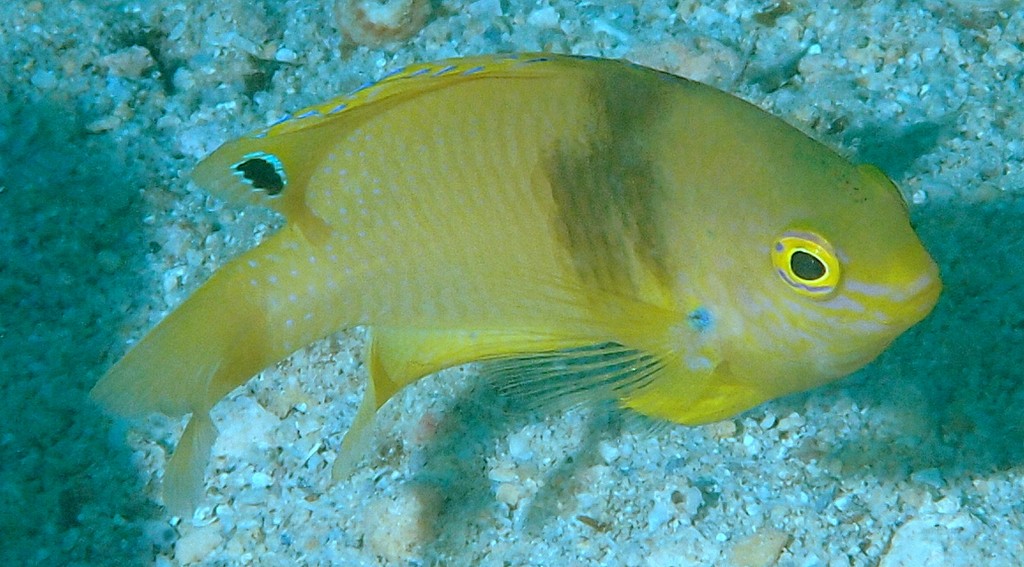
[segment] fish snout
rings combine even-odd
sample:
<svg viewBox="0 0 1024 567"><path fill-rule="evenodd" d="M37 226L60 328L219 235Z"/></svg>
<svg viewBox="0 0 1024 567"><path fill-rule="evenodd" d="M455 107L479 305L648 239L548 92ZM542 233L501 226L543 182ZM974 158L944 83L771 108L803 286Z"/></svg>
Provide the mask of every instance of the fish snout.
<svg viewBox="0 0 1024 567"><path fill-rule="evenodd" d="M900 270L891 294L891 311L888 318L895 325L908 328L922 320L932 311L941 294L943 286L938 267L931 258L926 255L924 259L915 266L904 266L905 270Z"/></svg>

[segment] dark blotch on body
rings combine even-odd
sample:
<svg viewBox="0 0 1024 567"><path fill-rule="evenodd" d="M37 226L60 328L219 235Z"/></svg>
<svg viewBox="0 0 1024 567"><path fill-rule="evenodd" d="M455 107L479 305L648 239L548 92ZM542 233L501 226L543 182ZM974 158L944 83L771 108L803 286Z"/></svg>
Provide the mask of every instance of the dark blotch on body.
<svg viewBox="0 0 1024 567"><path fill-rule="evenodd" d="M669 280L664 259L665 237L659 224L657 212L664 188L656 167L651 161L649 142L658 120L662 101L659 83L628 80L613 75L595 77L589 90L593 95L589 102L596 113L586 139L572 138L564 140L547 160L546 168L558 214L556 222L559 236L572 258L574 266L581 279L600 289L617 292L635 290L644 271L664 282Z"/></svg>

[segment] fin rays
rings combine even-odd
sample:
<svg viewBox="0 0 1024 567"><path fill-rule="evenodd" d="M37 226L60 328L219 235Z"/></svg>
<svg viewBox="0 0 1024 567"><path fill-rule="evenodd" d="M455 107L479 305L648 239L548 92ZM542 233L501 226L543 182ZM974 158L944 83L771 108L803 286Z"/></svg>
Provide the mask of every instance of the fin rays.
<svg viewBox="0 0 1024 567"><path fill-rule="evenodd" d="M502 394L526 398L541 406L570 406L592 401L619 400L647 386L666 365L660 357L616 343L602 343L584 347L536 353L482 362L481 372Z"/></svg>

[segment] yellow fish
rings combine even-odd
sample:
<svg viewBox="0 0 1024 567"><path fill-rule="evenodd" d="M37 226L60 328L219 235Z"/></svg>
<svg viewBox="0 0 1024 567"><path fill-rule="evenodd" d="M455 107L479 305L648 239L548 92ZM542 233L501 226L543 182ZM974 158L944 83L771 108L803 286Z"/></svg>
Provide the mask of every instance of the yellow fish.
<svg viewBox="0 0 1024 567"><path fill-rule="evenodd" d="M91 395L115 413L134 416L157 412L192 416L165 475L165 500L172 511L187 511L202 494L203 474L215 433L208 412L228 392L299 348L341 329L368 324L371 336L368 392L338 459L337 473L363 441L375 411L400 389L425 375L466 362L481 361L510 387L539 396L574 400L609 399L641 414L688 425L723 419L770 399L835 380L870 362L899 334L929 314L941 290L938 269L911 228L905 203L894 184L873 165L856 165L749 103L705 85L625 62L544 53L457 59L413 66L221 147L195 169L194 181L225 200L265 205L286 218L283 229L223 267L108 371Z"/></svg>

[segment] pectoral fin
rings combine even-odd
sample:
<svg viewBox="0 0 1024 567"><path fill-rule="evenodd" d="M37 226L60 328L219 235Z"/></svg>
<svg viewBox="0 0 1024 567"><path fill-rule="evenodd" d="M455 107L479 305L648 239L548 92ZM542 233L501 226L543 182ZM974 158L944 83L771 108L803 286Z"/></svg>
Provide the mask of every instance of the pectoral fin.
<svg viewBox="0 0 1024 567"><path fill-rule="evenodd" d="M482 372L500 392L525 400L530 407L563 408L582 403L609 401L619 401L642 390L658 378L666 364L665 357L611 342L518 355L482 362Z"/></svg>

